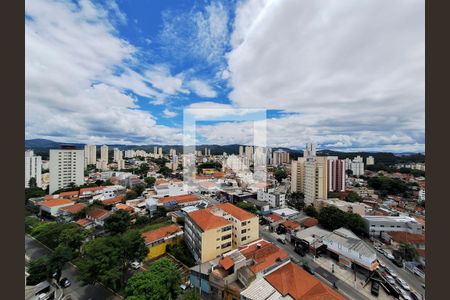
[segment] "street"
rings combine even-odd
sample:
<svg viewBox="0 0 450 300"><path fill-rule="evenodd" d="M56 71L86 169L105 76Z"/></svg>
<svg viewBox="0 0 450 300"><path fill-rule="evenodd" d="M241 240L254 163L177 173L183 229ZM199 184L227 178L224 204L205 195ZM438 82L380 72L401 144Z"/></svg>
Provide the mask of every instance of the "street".
<svg viewBox="0 0 450 300"><path fill-rule="evenodd" d="M335 281L339 291L344 294L349 298L359 300L364 300L368 299L353 287L349 285L345 282L341 280L335 278L329 271L325 270L315 263L310 255L306 255L303 257L296 253L290 245L280 243L276 239L272 234L264 230L260 226L260 236L266 240L275 244L279 247L283 249L292 257L300 261L307 262L313 271L314 270L319 269L320 277L317 277L328 284L326 278L331 278Z"/></svg>
<svg viewBox="0 0 450 300"><path fill-rule="evenodd" d="M86 300L90 299L95 300L100 300L102 299L111 300L122 299L106 288L98 284L94 285L90 285L82 286L76 278L77 272L76 268L70 263L67 263L62 271L62 277L67 277L72 283L70 287L64 289L64 293L66 296L70 296L70 299L82 300ZM26 234L25 237L25 253L30 259L34 259L51 253L51 250L47 248L39 242L30 236Z"/></svg>

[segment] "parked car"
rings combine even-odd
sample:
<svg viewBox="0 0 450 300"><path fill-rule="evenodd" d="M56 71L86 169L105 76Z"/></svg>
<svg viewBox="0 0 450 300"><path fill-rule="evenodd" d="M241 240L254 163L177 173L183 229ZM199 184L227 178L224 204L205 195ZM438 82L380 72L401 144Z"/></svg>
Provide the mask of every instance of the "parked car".
<svg viewBox="0 0 450 300"><path fill-rule="evenodd" d="M372 281L371 292L372 295L377 296L379 295L379 290L380 286L378 282L374 281Z"/></svg>
<svg viewBox="0 0 450 300"><path fill-rule="evenodd" d="M395 260L395 257L391 254L387 252L386 252L385 256L390 260L392 261Z"/></svg>
<svg viewBox="0 0 450 300"><path fill-rule="evenodd" d="M66 288L70 286L71 284L70 280L67 278L66 277L62 278L59 282L59 285L64 288Z"/></svg>
<svg viewBox="0 0 450 300"><path fill-rule="evenodd" d="M396 278L397 281L404 290L409 291L410 289L409 285L404 280L400 278Z"/></svg>
<svg viewBox="0 0 450 300"><path fill-rule="evenodd" d="M411 298L414 300L422 300L422 297L419 293L411 291L410 294Z"/></svg>
<svg viewBox="0 0 450 300"><path fill-rule="evenodd" d="M383 268L386 268L386 266L382 261L378 261L380 266Z"/></svg>
<svg viewBox="0 0 450 300"><path fill-rule="evenodd" d="M136 262L132 262L131 265L131 267L135 270L139 269L141 267L141 263L134 261Z"/></svg>
<svg viewBox="0 0 450 300"><path fill-rule="evenodd" d="M407 291L406 291L402 289L400 289L401 294L400 292L401 299L408 300L412 300L412 299Z"/></svg>
<svg viewBox="0 0 450 300"><path fill-rule="evenodd" d="M277 241L283 244L287 243L284 241L286 240L280 239L282 238L277 238Z"/></svg>
<svg viewBox="0 0 450 300"><path fill-rule="evenodd" d="M398 259L394 259L392 260L394 264L400 268L403 268L404 265L402 260Z"/></svg>

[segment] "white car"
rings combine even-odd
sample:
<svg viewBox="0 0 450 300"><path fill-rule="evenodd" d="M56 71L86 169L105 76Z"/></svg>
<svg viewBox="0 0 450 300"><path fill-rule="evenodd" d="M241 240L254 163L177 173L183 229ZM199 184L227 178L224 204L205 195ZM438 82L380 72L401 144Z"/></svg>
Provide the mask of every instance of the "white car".
<svg viewBox="0 0 450 300"><path fill-rule="evenodd" d="M133 262L131 263L131 267L136 270L140 268L141 267L141 263L134 261L136 262Z"/></svg>
<svg viewBox="0 0 450 300"><path fill-rule="evenodd" d="M410 291L410 287L409 286L403 279L399 278L397 278L397 280L403 289L407 291Z"/></svg>

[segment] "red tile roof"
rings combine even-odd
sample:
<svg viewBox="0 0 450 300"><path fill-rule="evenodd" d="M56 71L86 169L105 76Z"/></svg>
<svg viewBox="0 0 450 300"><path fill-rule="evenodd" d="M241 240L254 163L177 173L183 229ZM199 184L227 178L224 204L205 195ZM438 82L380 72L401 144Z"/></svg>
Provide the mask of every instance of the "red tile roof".
<svg viewBox="0 0 450 300"><path fill-rule="evenodd" d="M200 200L200 197L194 194L185 194L187 195L172 196L168 197L164 197L160 199L159 198L159 203L160 203L164 204L168 202L175 201L178 203L181 203L192 202Z"/></svg>
<svg viewBox="0 0 450 300"><path fill-rule="evenodd" d="M389 234L394 241L399 242L403 242L417 244L425 244L425 235L419 234L414 234L407 232L389 232Z"/></svg>
<svg viewBox="0 0 450 300"><path fill-rule="evenodd" d="M188 214L191 219L204 231L211 229L222 227L226 226L231 224L232 223L222 217L217 216L212 213L207 209L202 209Z"/></svg>
<svg viewBox="0 0 450 300"><path fill-rule="evenodd" d="M81 188L79 192L81 193L79 194L84 194L84 193L92 191L97 191L102 190L106 187L104 186L98 186L96 187L91 187Z"/></svg>
<svg viewBox="0 0 450 300"><path fill-rule="evenodd" d="M245 256L248 259L252 259L255 261L255 265L250 266L250 270L255 273L258 273L273 265L277 263L278 260L282 260L290 256L285 250L284 250L269 242L265 240L260 240L242 247L240 249L241 254ZM260 248L257 246L260 245Z"/></svg>
<svg viewBox="0 0 450 300"><path fill-rule="evenodd" d="M282 220L281 216L272 213L272 214L267 215L266 218L269 218L273 221L271 222L276 222Z"/></svg>
<svg viewBox="0 0 450 300"><path fill-rule="evenodd" d="M115 205L116 209L123 210L130 212L134 212L134 208L128 205L120 203L119 203Z"/></svg>
<svg viewBox="0 0 450 300"><path fill-rule="evenodd" d="M68 212L72 214L78 213L79 212L83 210L87 205L83 203L78 203L73 205L61 208L60 210L63 210Z"/></svg>
<svg viewBox="0 0 450 300"><path fill-rule="evenodd" d="M288 219L281 223L284 227L292 230L296 229L300 227L300 224L291 220Z"/></svg>
<svg viewBox="0 0 450 300"><path fill-rule="evenodd" d="M101 202L105 205L110 205L118 203L123 201L124 199L125 201L126 195L118 195L120 196L116 196L116 197L105 200L104 200Z"/></svg>
<svg viewBox="0 0 450 300"><path fill-rule="evenodd" d="M79 219L79 220L75 222L77 224L83 227L87 226L88 225L93 223L90 220L86 219Z"/></svg>
<svg viewBox="0 0 450 300"><path fill-rule="evenodd" d="M227 270L233 266L234 265L234 261L228 256L225 256L225 257L219 260L219 264L226 270Z"/></svg>
<svg viewBox="0 0 450 300"><path fill-rule="evenodd" d="M300 223L305 227L309 227L307 228L318 225L318 221L317 219L312 217L309 217L305 219Z"/></svg>
<svg viewBox="0 0 450 300"><path fill-rule="evenodd" d="M48 200L55 199L59 198L59 195L46 195L42 198L44 198L44 200Z"/></svg>
<svg viewBox="0 0 450 300"><path fill-rule="evenodd" d="M65 205L69 204L73 204L74 202L74 201L67 199L62 199L56 198L58 199L54 199L46 201L40 203L41 206L51 207Z"/></svg>
<svg viewBox="0 0 450 300"><path fill-rule="evenodd" d="M62 192L58 195L61 197L74 196L78 196L79 192L77 191L69 191L65 192Z"/></svg>
<svg viewBox="0 0 450 300"><path fill-rule="evenodd" d="M92 207L86 214L87 217L90 217L94 219L100 219L104 217L105 217L110 214L110 212L104 209L103 209L96 207Z"/></svg>
<svg viewBox="0 0 450 300"><path fill-rule="evenodd" d="M162 227L155 230L149 231L142 234L142 236L144 239L145 243L151 243L158 240L177 232L181 232L181 228L177 225L175 224L167 226L163 227Z"/></svg>
<svg viewBox="0 0 450 300"><path fill-rule="evenodd" d="M255 215L244 210L230 203L222 203L207 209L218 208L230 214L241 221L247 220L256 217Z"/></svg>
<svg viewBox="0 0 450 300"><path fill-rule="evenodd" d="M343 300L347 299L325 284L320 281L316 278L308 273L300 267L291 262L288 264L269 274L265 278L276 290L284 296L288 295L297 300Z"/></svg>

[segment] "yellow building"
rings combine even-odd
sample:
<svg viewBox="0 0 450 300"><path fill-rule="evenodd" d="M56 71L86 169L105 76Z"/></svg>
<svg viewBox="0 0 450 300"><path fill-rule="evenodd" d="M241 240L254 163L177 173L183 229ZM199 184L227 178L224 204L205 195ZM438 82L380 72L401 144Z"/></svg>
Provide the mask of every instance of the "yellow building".
<svg viewBox="0 0 450 300"><path fill-rule="evenodd" d="M173 225L166 226L161 228L143 233L142 236L149 251L147 255L147 259L153 259L162 255L166 253L166 246L176 244L181 241L183 236L183 232L178 225L173 224Z"/></svg>
<svg viewBox="0 0 450 300"><path fill-rule="evenodd" d="M257 216L252 214L229 203L224 203L188 214L185 219L185 240L196 261L203 263L218 257L222 254L246 244L254 241L259 238L259 221Z"/></svg>

